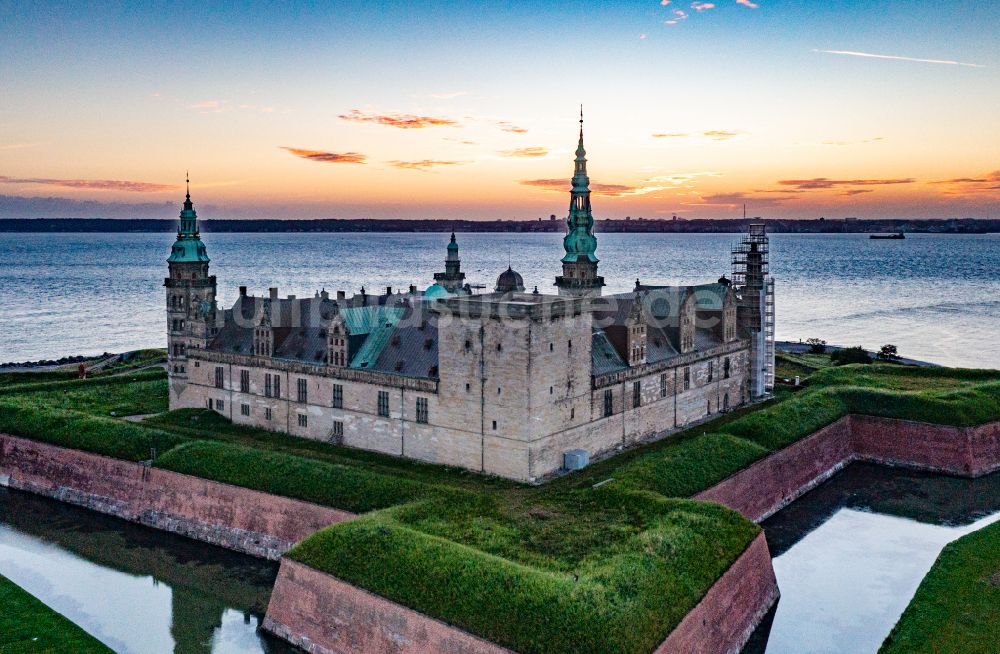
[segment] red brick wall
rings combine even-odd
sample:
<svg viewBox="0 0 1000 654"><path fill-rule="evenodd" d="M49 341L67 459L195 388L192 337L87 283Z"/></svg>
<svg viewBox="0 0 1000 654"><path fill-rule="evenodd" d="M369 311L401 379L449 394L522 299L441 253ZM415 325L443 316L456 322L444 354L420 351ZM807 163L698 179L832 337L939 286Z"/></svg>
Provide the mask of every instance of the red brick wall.
<svg viewBox="0 0 1000 654"><path fill-rule="evenodd" d="M782 450L772 454L710 488L696 495L694 499L720 503L739 512L749 519L759 522L785 506L832 475L849 461L853 451L849 418L845 417Z"/></svg>
<svg viewBox="0 0 1000 654"><path fill-rule="evenodd" d="M0 485L41 494L130 520L265 558L277 559L295 543L323 527L354 517L351 513L300 501L259 492L133 463L0 434Z"/></svg>
<svg viewBox="0 0 1000 654"><path fill-rule="evenodd" d="M730 568L713 586L697 606L686 616L657 649L654 654L700 654L739 653L779 596L779 592L765 536L762 531Z"/></svg>
<svg viewBox="0 0 1000 654"><path fill-rule="evenodd" d="M753 521L761 521L820 483L852 460L863 460L943 472L963 476L978 476L1000 468L1000 423L989 423L978 427L964 428L865 416L852 415L841 419L784 449L774 453L697 495L695 499L716 502L732 508Z"/></svg>
<svg viewBox="0 0 1000 654"><path fill-rule="evenodd" d="M990 423L976 427L963 428L864 416L851 416L851 428L857 453L860 458L877 462L929 469L965 476L978 476L997 469L1000 459L1000 423Z"/></svg>
<svg viewBox="0 0 1000 654"><path fill-rule="evenodd" d="M272 593L263 628L314 654L345 654L354 652L371 654L513 654L508 650L432 618L407 608L290 559L282 559L278 577Z"/></svg>

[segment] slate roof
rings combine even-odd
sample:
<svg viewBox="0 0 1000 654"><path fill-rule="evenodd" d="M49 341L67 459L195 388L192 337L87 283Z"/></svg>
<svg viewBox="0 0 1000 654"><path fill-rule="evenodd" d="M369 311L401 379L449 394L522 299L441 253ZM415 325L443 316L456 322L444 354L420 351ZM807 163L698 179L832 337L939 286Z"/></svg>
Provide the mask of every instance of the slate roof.
<svg viewBox="0 0 1000 654"><path fill-rule="evenodd" d="M273 299L241 295L232 308L224 311L224 324L208 346L208 350L245 355L252 354L254 328L268 314L274 337L274 358L315 365L326 365L328 325L334 316L342 316L350 334L349 342L352 352L349 367L424 378L437 376L437 363L436 329L427 328L422 303L404 304L401 296L364 296L365 305L357 296L338 301L326 297ZM434 343L429 348L426 343L428 336L433 336ZM403 319L410 327L399 327Z"/></svg>

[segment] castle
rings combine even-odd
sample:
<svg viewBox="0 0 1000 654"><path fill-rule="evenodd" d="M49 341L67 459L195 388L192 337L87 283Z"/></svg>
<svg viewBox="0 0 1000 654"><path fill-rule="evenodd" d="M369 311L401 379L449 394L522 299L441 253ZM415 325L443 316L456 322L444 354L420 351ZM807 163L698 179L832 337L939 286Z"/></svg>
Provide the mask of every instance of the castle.
<svg viewBox="0 0 1000 654"><path fill-rule="evenodd" d="M346 294L319 292L312 298L279 297L276 287L260 298L241 287L232 308L218 309L216 284L188 190L168 262L166 289L171 409L207 406L239 424L530 482L586 463L589 458L669 432L769 393L773 380L773 280L767 277L767 237L758 225L733 250L734 278L696 286L673 287L636 284L631 292L603 296L581 122L561 273L555 280L557 295L526 291L522 277L510 267L499 275L494 292L476 295L466 282L454 233L448 245L444 268L425 291Z"/></svg>

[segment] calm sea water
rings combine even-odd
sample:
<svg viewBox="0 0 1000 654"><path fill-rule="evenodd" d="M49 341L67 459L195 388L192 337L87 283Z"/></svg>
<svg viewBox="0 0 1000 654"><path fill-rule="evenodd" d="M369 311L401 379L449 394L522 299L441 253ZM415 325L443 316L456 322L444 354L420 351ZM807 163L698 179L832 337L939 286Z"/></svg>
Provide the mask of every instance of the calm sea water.
<svg viewBox="0 0 1000 654"><path fill-rule="evenodd" d="M1000 235L911 235L904 241L872 241L865 235L777 235L771 237L771 270L776 279L777 337L792 340L820 337L832 343L876 348L886 343L897 344L902 355L949 365L1000 368ZM0 243L0 363L165 345L164 291L165 259L174 236L167 234L3 234ZM259 295L278 285L280 294L313 295L316 290L379 290L431 285L433 272L443 269L447 234L364 234L205 234L205 240L219 284L219 300L228 307L244 284ZM686 284L713 281L730 270L729 251L736 234L600 234L598 255L609 292L629 290L638 276L644 283ZM509 262L524 276L526 287L550 293L562 251L560 234L459 234L461 255L468 282L491 285Z"/></svg>

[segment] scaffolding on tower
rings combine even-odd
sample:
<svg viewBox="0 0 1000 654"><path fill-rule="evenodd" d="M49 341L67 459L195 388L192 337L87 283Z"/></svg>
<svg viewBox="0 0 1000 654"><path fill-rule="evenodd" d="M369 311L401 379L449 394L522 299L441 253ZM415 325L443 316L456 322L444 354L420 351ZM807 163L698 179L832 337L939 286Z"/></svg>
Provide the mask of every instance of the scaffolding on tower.
<svg viewBox="0 0 1000 654"><path fill-rule="evenodd" d="M751 377L752 392L756 396L772 393L774 387L775 349L775 321L774 278L769 276L769 241L764 223L752 223L732 250L733 285L737 295L737 307L741 323L749 327L753 340L751 351L753 369Z"/></svg>

